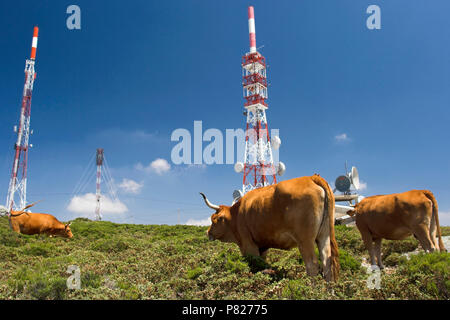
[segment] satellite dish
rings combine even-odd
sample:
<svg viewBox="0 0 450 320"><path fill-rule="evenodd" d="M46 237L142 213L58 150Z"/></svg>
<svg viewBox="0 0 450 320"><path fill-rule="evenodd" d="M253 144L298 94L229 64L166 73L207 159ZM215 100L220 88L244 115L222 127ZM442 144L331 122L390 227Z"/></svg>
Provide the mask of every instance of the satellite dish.
<svg viewBox="0 0 450 320"><path fill-rule="evenodd" d="M243 196L243 192L240 190L234 190L233 193L233 199L238 199L242 197Z"/></svg>
<svg viewBox="0 0 450 320"><path fill-rule="evenodd" d="M280 161L278 164L277 174L280 176L282 176L284 173L286 169L286 167L284 163Z"/></svg>
<svg viewBox="0 0 450 320"><path fill-rule="evenodd" d="M272 136L271 142L272 146L275 150L279 149L279 148L281 144L281 140L278 136L274 136L273 138Z"/></svg>
<svg viewBox="0 0 450 320"><path fill-rule="evenodd" d="M355 188L356 189L358 190L360 187L359 174L357 168L353 166L349 175L351 182Z"/></svg>
<svg viewBox="0 0 450 320"><path fill-rule="evenodd" d="M235 172L239 173L243 171L244 169L244 164L241 162L236 162L236 165L235 163L234 168Z"/></svg>
<svg viewBox="0 0 450 320"><path fill-rule="evenodd" d="M244 193L240 190L234 190L232 195L233 199L232 204L233 205L242 198L243 194Z"/></svg>
<svg viewBox="0 0 450 320"><path fill-rule="evenodd" d="M346 193L349 192L351 184L351 182L350 178L346 175L342 175L337 178L335 182L335 186L338 191Z"/></svg>

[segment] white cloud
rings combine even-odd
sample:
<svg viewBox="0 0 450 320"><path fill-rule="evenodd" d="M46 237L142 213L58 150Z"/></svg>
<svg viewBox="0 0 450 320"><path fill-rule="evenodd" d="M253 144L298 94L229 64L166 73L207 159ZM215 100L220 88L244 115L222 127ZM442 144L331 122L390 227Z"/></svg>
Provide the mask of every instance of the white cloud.
<svg viewBox="0 0 450 320"><path fill-rule="evenodd" d="M97 202L96 199L96 195L92 193L88 193L78 196L74 196L71 200L67 208L71 212L81 214L86 217L95 217L95 210ZM114 200L102 194L100 202L100 211L102 215L119 215L127 212L129 210L124 203L119 200Z"/></svg>
<svg viewBox="0 0 450 320"><path fill-rule="evenodd" d="M159 158L155 160L150 164L151 167L157 174L161 174L166 172L170 170L170 164L164 159Z"/></svg>
<svg viewBox="0 0 450 320"><path fill-rule="evenodd" d="M342 134L337 135L334 137L336 141L341 142L349 141L350 140L346 133L342 133Z"/></svg>
<svg viewBox="0 0 450 320"><path fill-rule="evenodd" d="M160 175L169 171L171 167L167 160L160 158L158 158L152 162L147 166L146 167L139 163L136 165L136 169L141 170L147 172L154 172Z"/></svg>
<svg viewBox="0 0 450 320"><path fill-rule="evenodd" d="M361 180L360 181L360 185L358 191L363 191L367 189L367 183Z"/></svg>
<svg viewBox="0 0 450 320"><path fill-rule="evenodd" d="M117 186L126 193L137 194L139 194L143 186L143 183L139 183L133 180L124 178L120 184Z"/></svg>
<svg viewBox="0 0 450 320"><path fill-rule="evenodd" d="M211 222L210 217L209 217L200 220L190 219L185 223L185 225L200 226L207 226L211 225Z"/></svg>

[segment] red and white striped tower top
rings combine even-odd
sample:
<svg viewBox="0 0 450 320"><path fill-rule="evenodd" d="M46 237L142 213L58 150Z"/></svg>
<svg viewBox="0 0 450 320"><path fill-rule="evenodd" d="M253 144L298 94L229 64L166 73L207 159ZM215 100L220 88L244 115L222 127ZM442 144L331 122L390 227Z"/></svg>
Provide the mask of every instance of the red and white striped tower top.
<svg viewBox="0 0 450 320"><path fill-rule="evenodd" d="M36 26L35 25L33 33L32 46L31 50L30 59L35 60L37 47L38 39L38 34L39 28Z"/></svg>
<svg viewBox="0 0 450 320"><path fill-rule="evenodd" d="M256 42L255 23L254 12L254 8L253 6L249 6L248 9L248 19L249 31L250 49L250 53L255 53L256 51Z"/></svg>

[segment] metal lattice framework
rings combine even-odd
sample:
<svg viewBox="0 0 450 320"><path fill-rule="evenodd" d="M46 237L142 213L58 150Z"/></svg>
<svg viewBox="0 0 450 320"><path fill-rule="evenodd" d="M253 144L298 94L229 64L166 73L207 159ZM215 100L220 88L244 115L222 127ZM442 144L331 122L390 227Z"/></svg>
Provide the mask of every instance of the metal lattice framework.
<svg viewBox="0 0 450 320"><path fill-rule="evenodd" d="M97 168L96 185L96 207L95 211L96 219L100 221L102 217L100 212L101 186L101 171L103 164L104 156L103 151L105 151L101 148L98 148L96 154L96 164Z"/></svg>
<svg viewBox="0 0 450 320"><path fill-rule="evenodd" d="M256 49L255 25L254 20L254 8L250 6L248 10L249 20L250 52L245 55L242 59L243 81L243 93L245 101L244 106L247 116L243 176L243 188L242 190L244 194L253 189L277 183L276 182L276 169L273 162L273 158L267 119L265 111L268 107L266 100L268 98L266 62L264 57Z"/></svg>
<svg viewBox="0 0 450 320"><path fill-rule="evenodd" d="M96 220L102 220L103 216L101 210L102 201L120 202L117 193L117 189L114 183L103 148L98 148L95 154L92 155L86 167L72 193L70 198L66 204L66 208L74 198L83 196L87 193L95 178L96 185L95 200L96 200L94 214ZM96 171L95 176L92 174L94 170ZM103 186L103 194L102 191L102 184Z"/></svg>
<svg viewBox="0 0 450 320"><path fill-rule="evenodd" d="M31 146L29 143L31 112L31 104L34 81L36 77L35 68L34 69L38 36L38 27L34 27L31 53L30 58L26 60L25 71L25 77L19 124L18 128L14 127L17 134L17 139L14 147L15 151L12 172L7 196L6 205L9 213L12 209L19 210L26 206L27 176L28 150Z"/></svg>

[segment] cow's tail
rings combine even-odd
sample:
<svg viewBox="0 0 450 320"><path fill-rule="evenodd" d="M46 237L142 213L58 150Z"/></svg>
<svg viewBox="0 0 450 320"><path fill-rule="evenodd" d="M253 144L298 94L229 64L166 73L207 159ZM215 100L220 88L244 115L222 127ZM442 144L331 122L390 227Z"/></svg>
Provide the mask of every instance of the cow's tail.
<svg viewBox="0 0 450 320"><path fill-rule="evenodd" d="M311 177L314 182L322 188L325 192L325 205L326 211L323 218L328 218L330 234L331 260L332 280L337 281L339 276L340 267L339 260L339 255L337 242L335 238L335 234L334 227L335 223L334 219L335 207L335 202L334 195L328 183L323 178L316 174ZM324 224L327 221L323 221Z"/></svg>
<svg viewBox="0 0 450 320"><path fill-rule="evenodd" d="M441 252L445 252L446 250L442 240L440 227L438 215L438 207L437 202L432 192L427 190L423 190L424 195L430 200L432 201L432 204L433 208L432 208L437 230L438 238L439 248ZM432 240L434 244L435 239L432 239Z"/></svg>

